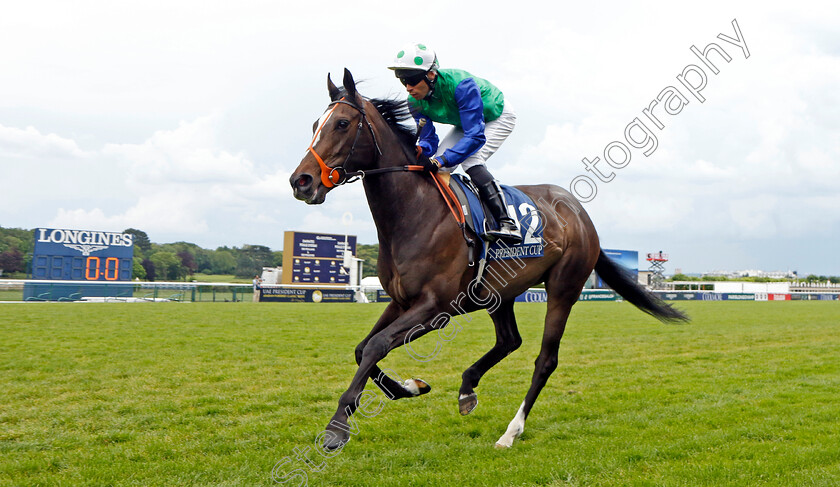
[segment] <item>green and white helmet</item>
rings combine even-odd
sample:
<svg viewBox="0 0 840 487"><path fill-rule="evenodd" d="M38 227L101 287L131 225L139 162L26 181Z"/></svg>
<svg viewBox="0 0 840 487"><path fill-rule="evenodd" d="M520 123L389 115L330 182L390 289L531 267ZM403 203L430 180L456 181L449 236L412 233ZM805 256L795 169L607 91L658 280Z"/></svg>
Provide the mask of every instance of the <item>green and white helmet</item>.
<svg viewBox="0 0 840 487"><path fill-rule="evenodd" d="M388 68L394 70L413 70L426 72L438 69L439 65L435 51L426 45L421 43L405 45L398 53L391 64Z"/></svg>

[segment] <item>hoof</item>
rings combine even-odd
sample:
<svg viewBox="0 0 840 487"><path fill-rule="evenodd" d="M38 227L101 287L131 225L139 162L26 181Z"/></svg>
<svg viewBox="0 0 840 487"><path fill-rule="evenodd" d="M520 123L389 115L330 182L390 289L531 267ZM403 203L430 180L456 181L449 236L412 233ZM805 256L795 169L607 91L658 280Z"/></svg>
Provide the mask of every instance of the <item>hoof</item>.
<svg viewBox="0 0 840 487"><path fill-rule="evenodd" d="M342 448L350 440L349 433L344 431L338 431L330 429L326 429L323 435L323 440L321 446L322 449L327 452L336 450Z"/></svg>
<svg viewBox="0 0 840 487"><path fill-rule="evenodd" d="M512 431L509 429L495 444L495 448L500 449L504 449L511 448L515 440L520 437L522 431L518 430Z"/></svg>
<svg viewBox="0 0 840 487"><path fill-rule="evenodd" d="M461 415L468 415L476 408L477 404L477 396L474 392L467 395L459 395L459 410Z"/></svg>
<svg viewBox="0 0 840 487"><path fill-rule="evenodd" d="M525 403L523 402L514 418L510 423L506 431L495 444L496 448L510 448L513 444L514 440L520 437L524 430L525 420L526 415L524 411Z"/></svg>
<svg viewBox="0 0 840 487"><path fill-rule="evenodd" d="M403 388L408 391L411 395L413 397L426 394L431 391L431 386L423 380L419 379L407 379L403 384Z"/></svg>

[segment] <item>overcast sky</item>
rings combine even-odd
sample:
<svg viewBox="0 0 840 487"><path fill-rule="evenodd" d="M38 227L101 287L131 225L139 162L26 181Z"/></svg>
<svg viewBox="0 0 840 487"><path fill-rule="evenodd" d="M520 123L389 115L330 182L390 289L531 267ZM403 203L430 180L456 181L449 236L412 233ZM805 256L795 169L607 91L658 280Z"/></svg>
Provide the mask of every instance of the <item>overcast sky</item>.
<svg viewBox="0 0 840 487"><path fill-rule="evenodd" d="M402 88L386 66L403 43L421 41L436 49L442 66L465 69L498 85L518 111L518 126L488 167L505 184L555 183L568 189L577 176L588 176L597 186L597 194L578 184L605 248L669 252L666 272L757 269L840 275L840 11L833 2L692 2L690 7L677 7L674 2L524 2L424 2L414 5L389 2L217 2L161 2L14 2L4 6L0 29L0 226L118 230L140 228L155 242L191 241L205 248L262 244L281 251L284 230L355 234L361 243L376 243L376 234L360 183L332 190L322 206L308 206L292 198L288 180L310 142L312 124L327 107L326 73L339 80L344 66L365 82L359 91L373 97L402 94ZM635 148L626 140L625 128L638 117L656 139L656 147ZM704 70L707 82L697 98L676 77L692 64ZM629 147L630 161L619 170L607 164L603 152L614 141ZM715 42L732 60L710 53L717 75L690 50ZM643 113L664 92L676 114L665 114L662 103L652 109L662 129ZM606 183L583 165L582 158L595 159ZM618 166L625 157L618 144L607 152ZM732 20L737 20L743 47L720 38L738 39ZM699 74L687 71L685 82L699 84ZM640 126L629 134L642 141Z"/></svg>

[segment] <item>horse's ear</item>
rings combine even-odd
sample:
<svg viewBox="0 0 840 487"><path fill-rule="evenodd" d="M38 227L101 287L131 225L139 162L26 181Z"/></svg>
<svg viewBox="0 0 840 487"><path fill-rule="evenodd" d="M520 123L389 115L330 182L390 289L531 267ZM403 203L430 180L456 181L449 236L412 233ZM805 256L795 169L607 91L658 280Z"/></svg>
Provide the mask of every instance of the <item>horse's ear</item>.
<svg viewBox="0 0 840 487"><path fill-rule="evenodd" d="M336 101L340 95L340 91L338 87L333 83L328 72L327 82L328 90L331 100L332 101Z"/></svg>
<svg viewBox="0 0 840 487"><path fill-rule="evenodd" d="M344 77L343 81L344 87L347 92L349 98L355 103L357 100L357 96L356 85L352 75L350 71L346 67L344 70Z"/></svg>

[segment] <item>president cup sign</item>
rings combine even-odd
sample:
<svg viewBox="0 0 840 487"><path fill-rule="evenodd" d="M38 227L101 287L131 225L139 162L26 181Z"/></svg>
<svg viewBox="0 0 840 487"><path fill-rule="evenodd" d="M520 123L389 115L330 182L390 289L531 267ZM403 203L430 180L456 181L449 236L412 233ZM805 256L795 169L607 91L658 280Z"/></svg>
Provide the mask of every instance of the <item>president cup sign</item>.
<svg viewBox="0 0 840 487"><path fill-rule="evenodd" d="M352 236L286 231L284 237L283 270L281 284L310 284L328 286L344 286L349 284L349 274L343 266L345 250L349 250L351 254L355 256L356 246L356 236Z"/></svg>
<svg viewBox="0 0 840 487"><path fill-rule="evenodd" d="M35 241L32 265L32 278L40 280L127 281L131 280L132 275L134 235L127 233L84 230L37 228L35 232Z"/></svg>

